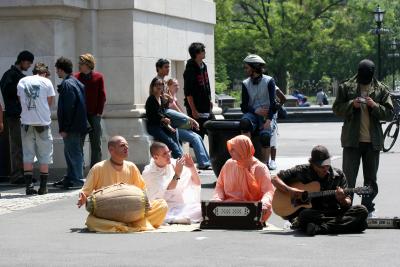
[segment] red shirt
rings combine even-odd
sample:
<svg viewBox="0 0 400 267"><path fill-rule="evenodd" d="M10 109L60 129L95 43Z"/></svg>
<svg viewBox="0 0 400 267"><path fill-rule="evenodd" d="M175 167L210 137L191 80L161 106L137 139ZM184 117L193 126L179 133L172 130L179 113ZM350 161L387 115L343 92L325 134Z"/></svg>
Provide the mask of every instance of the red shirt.
<svg viewBox="0 0 400 267"><path fill-rule="evenodd" d="M103 114L104 105L106 101L106 93L105 89L103 76L100 72L93 71L87 75L80 73L75 73L74 75L80 82L84 84L85 88L86 102L87 114L92 115Z"/></svg>

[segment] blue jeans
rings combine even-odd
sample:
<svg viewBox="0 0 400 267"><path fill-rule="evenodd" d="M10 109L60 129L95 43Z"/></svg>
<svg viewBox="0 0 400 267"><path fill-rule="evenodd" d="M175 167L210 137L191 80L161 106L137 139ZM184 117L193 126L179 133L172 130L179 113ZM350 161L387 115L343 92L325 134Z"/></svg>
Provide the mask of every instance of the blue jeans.
<svg viewBox="0 0 400 267"><path fill-rule="evenodd" d="M82 137L80 133L67 133L67 137L63 138L64 144L64 152L65 158L67 165L67 171L66 180L75 183L83 185L83 151L81 143L81 139Z"/></svg>
<svg viewBox="0 0 400 267"><path fill-rule="evenodd" d="M178 140L179 136L178 131L174 134L165 132L168 130L166 130L161 127L157 125L147 125L147 130L149 134L153 136L154 139L163 143L167 145L170 150L171 150L173 159L174 158L179 158L183 156L183 150Z"/></svg>
<svg viewBox="0 0 400 267"><path fill-rule="evenodd" d="M190 128L189 120L188 116L182 113L172 109L166 109L164 113L164 114L170 118L171 122L171 126L175 128L186 128L189 126Z"/></svg>
<svg viewBox="0 0 400 267"><path fill-rule="evenodd" d="M252 133L259 131L259 135L261 136L266 135L270 137L272 137L273 133L276 129L276 116L273 117L271 121L271 127L268 129L264 129L263 126L265 122L265 120L263 117L253 113L247 112L249 113L245 113L242 117L242 119L246 119L250 121L252 126Z"/></svg>
<svg viewBox="0 0 400 267"><path fill-rule="evenodd" d="M199 135L194 132L190 130L182 129L178 129L179 135L179 140L180 140L184 142L189 142L193 148L196 158L198 165L202 167L209 166L211 165L209 156L205 147L202 139Z"/></svg>

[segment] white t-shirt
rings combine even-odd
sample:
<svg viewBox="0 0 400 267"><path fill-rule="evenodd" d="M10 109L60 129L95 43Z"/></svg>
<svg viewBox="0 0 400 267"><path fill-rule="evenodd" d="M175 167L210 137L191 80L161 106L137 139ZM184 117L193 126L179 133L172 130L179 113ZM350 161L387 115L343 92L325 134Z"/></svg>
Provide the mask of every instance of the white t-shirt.
<svg viewBox="0 0 400 267"><path fill-rule="evenodd" d="M55 96L55 91L53 86L50 80L44 77L37 75L24 77L20 80L17 86L17 93L20 98L21 105L22 109L21 118L21 123L27 125L51 125L51 113L47 98L51 96Z"/></svg>

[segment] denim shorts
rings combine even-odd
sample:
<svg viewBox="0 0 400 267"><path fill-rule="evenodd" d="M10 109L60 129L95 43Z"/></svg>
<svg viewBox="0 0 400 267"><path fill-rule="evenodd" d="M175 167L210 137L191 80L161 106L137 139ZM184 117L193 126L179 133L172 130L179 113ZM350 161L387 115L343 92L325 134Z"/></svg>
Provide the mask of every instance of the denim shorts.
<svg viewBox="0 0 400 267"><path fill-rule="evenodd" d="M43 131L39 132L34 126L22 125L21 130L21 135L23 151L23 163L33 163L35 155L39 163L42 164L53 164L53 139L50 126L44 126Z"/></svg>

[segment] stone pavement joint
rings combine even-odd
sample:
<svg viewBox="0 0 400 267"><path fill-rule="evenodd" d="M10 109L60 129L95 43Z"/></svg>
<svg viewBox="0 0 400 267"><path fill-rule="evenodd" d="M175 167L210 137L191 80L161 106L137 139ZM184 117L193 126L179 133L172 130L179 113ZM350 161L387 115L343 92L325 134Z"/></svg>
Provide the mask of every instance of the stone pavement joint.
<svg viewBox="0 0 400 267"><path fill-rule="evenodd" d="M40 195L28 196L24 194L20 193L1 193L0 204L0 215L10 213L16 211L34 207L44 204L60 200L78 196L79 190L70 191L59 193L49 193L44 195Z"/></svg>

